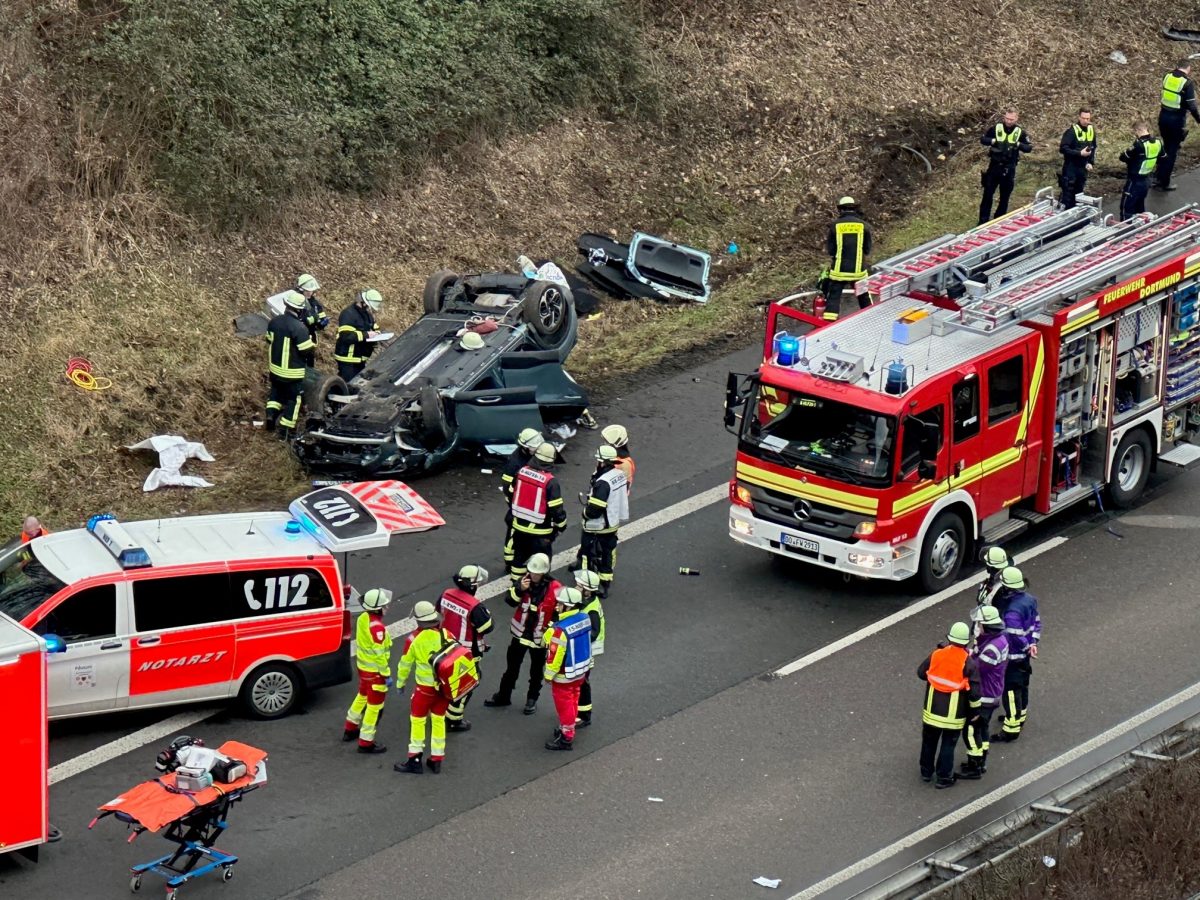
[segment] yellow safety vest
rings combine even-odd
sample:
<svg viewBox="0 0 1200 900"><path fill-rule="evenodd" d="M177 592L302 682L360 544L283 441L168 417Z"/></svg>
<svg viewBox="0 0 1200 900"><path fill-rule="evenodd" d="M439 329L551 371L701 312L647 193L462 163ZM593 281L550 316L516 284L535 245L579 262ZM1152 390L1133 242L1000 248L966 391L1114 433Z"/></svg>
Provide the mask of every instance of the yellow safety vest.
<svg viewBox="0 0 1200 900"><path fill-rule="evenodd" d="M1161 106L1167 109L1178 110L1182 108L1182 93L1187 81L1186 76L1177 76L1173 73L1169 73L1163 80L1161 98Z"/></svg>
<svg viewBox="0 0 1200 900"><path fill-rule="evenodd" d="M604 641L606 626L606 621L600 599L597 595L591 599L581 610L586 613L596 612L600 623L598 633L591 636L591 648L593 656L603 654L604 650Z"/></svg>
<svg viewBox="0 0 1200 900"><path fill-rule="evenodd" d="M1094 142L1094 128L1091 124L1085 129L1080 127L1077 122L1073 126L1075 136L1077 141L1089 143Z"/></svg>
<svg viewBox="0 0 1200 900"><path fill-rule="evenodd" d="M1023 131L1019 125L1014 126L1012 132L1006 132L1005 127L1002 122L995 125L995 142L1000 143L1017 144Z"/></svg>
<svg viewBox="0 0 1200 900"><path fill-rule="evenodd" d="M1161 153L1162 147L1162 141L1158 139L1151 139L1144 142L1143 145L1146 157L1141 163L1138 174L1145 177L1155 171L1157 160Z"/></svg>
<svg viewBox="0 0 1200 900"><path fill-rule="evenodd" d="M852 281L866 277L867 273L863 268L863 242L865 227L862 222L836 222L835 226L836 254L829 274L830 278L839 281ZM843 253L847 237L857 237L855 256L852 269L847 270Z"/></svg>
<svg viewBox="0 0 1200 900"><path fill-rule="evenodd" d="M375 673L386 677L390 676L390 654L392 643L392 638L385 628L383 641L377 643L372 633L372 614L364 611L358 618L356 629L356 653L357 667L360 671Z"/></svg>
<svg viewBox="0 0 1200 900"><path fill-rule="evenodd" d="M441 648L446 641L453 640L452 636L445 632L439 627L421 629L410 636L400 663L397 681L400 688L403 688L415 663L415 680L418 685L429 687L437 686L431 662L432 658Z"/></svg>

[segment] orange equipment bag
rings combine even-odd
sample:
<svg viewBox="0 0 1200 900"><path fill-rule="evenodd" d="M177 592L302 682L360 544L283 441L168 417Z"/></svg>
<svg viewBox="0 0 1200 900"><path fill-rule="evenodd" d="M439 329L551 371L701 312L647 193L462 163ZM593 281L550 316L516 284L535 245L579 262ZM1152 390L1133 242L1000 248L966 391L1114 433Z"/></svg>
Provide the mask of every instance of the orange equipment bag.
<svg viewBox="0 0 1200 900"><path fill-rule="evenodd" d="M431 665L439 693L445 698L452 701L461 699L477 686L479 682L478 665L472 654L470 649L455 641L449 639L431 659Z"/></svg>

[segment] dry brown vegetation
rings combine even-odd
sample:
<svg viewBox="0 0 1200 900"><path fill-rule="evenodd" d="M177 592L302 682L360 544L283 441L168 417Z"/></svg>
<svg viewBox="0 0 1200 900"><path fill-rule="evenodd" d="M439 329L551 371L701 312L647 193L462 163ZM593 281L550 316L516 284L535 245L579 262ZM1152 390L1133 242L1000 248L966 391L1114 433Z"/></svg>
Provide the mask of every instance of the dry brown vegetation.
<svg viewBox="0 0 1200 900"><path fill-rule="evenodd" d="M629 5L642 17L660 97L651 116L609 122L584 109L505 141L476 140L428 161L421 173L374 197L354 197L319 191L282 205L270 222L249 231L214 236L174 213L149 184L136 152L104 143L25 70L32 36L9 23L0 52L0 108L6 119L0 154L0 311L11 326L8 350L0 361L0 525L10 531L25 512L45 512L51 524L64 527L105 506L127 515L278 504L304 483L284 449L246 424L263 400L262 345L233 339L229 321L303 270L318 274L335 314L357 288L375 285L386 297L385 324L400 328L418 315L421 282L434 268L504 268L522 250L571 262L575 235L584 230L650 230L709 249L715 253L716 297L703 309L609 302L601 318L584 324L572 368L594 389L630 376L666 353L723 338L746 339L757 326L752 301L811 280L818 265L813 254L831 204L841 193L856 193L877 225L913 240L970 223L978 158L977 132L1000 104L1017 101L1038 147L1024 185L1053 181L1057 138L1081 101L1095 106L1103 162L1113 165L1133 116L1154 111L1159 77L1181 47L1163 42L1149 23L1167 19L1174 8L1161 0L1139 5L1109 0L991 2L930 0L790 3L649 0ZM159 431L206 442L219 461L201 469L218 487L206 491L139 494L148 461L124 458L115 449ZM62 367L78 353L116 383L110 391L87 395L65 381ZM898 144L907 143L930 157L936 172L929 177ZM1123 50L1128 66L1106 60L1108 49ZM732 239L743 248L735 258L720 250Z"/></svg>

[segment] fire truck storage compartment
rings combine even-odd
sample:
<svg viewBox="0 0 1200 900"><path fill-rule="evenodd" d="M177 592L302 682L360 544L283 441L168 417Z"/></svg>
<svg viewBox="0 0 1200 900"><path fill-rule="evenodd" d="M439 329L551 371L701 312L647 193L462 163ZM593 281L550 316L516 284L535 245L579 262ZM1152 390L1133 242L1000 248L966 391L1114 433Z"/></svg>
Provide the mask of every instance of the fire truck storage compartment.
<svg viewBox="0 0 1200 900"><path fill-rule="evenodd" d="M1200 397L1200 327L1200 286L1193 284L1174 293L1172 307L1166 377L1165 404L1168 410L1174 409Z"/></svg>
<svg viewBox="0 0 1200 900"><path fill-rule="evenodd" d="M1114 382L1115 396L1115 412L1114 423L1118 423L1158 403L1158 382L1160 351L1159 339L1162 297L1148 305L1126 313L1117 320L1116 353Z"/></svg>

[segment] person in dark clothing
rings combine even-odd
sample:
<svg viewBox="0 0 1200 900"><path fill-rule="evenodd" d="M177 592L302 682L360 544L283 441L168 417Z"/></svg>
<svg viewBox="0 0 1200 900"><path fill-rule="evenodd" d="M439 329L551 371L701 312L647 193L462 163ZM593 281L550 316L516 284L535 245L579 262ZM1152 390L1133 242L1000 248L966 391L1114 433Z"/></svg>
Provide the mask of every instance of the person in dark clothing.
<svg viewBox="0 0 1200 900"><path fill-rule="evenodd" d="M543 670L547 650L542 638L555 615L555 599L562 584L549 576L550 556L544 553L536 553L527 560L527 570L520 580L511 585L506 596L506 603L515 610L510 623L511 640L506 656L506 666L496 693L483 702L487 708L509 707L526 653L530 656L530 668L524 714L533 715L543 683Z"/></svg>
<svg viewBox="0 0 1200 900"><path fill-rule="evenodd" d="M1096 139L1091 110L1082 107L1078 113L1078 120L1065 131L1060 142L1060 152L1063 157L1063 166L1060 176L1060 184L1062 191L1060 201L1064 208L1073 208L1076 204L1076 195L1084 192L1089 172L1093 169L1094 158L1096 149Z"/></svg>
<svg viewBox="0 0 1200 900"><path fill-rule="evenodd" d="M867 276L866 258L872 251L872 236L870 227L862 217L854 197L844 196L838 202L838 215L827 231L825 249L830 258L829 267L823 275L818 288L825 297L828 304L825 319L834 320L838 318L842 293L848 287L852 290L855 283ZM863 294L857 296L860 309L870 305L869 295Z"/></svg>
<svg viewBox="0 0 1200 900"><path fill-rule="evenodd" d="M965 726L979 717L980 701L978 666L966 650L970 640L970 629L965 622L956 622L950 627L946 642L940 644L918 667L917 678L927 685L922 716L922 744L919 763L922 781L929 782L936 778L937 789L953 787L955 783L954 766L955 748Z"/></svg>
<svg viewBox="0 0 1200 900"><path fill-rule="evenodd" d="M304 322L305 299L299 292L291 291L284 296L285 311L270 321L266 337L269 348L270 393L266 407L266 430L275 431L278 423L278 436L284 441L297 426L301 405L306 367L313 366L314 343Z"/></svg>
<svg viewBox="0 0 1200 900"><path fill-rule="evenodd" d="M315 277L306 273L298 276L295 290L305 298L305 306L301 317L315 345L318 331L324 330L329 325L329 318L323 305L316 295L316 291L320 290L320 285Z"/></svg>
<svg viewBox="0 0 1200 900"><path fill-rule="evenodd" d="M981 145L989 147L988 167L981 175L983 193L979 211L979 225L1007 214L1009 201L1015 184L1016 169L1021 153L1030 153L1033 148L1028 136L1017 123L1019 115L1016 109L1010 107L1004 111L1002 120L985 130L980 140ZM993 213L992 204L998 189L999 199Z"/></svg>
<svg viewBox="0 0 1200 900"><path fill-rule="evenodd" d="M348 383L364 369L376 345L367 339L376 333L378 327L375 316L382 306L382 297L378 291L372 289L358 292L354 303L344 309L339 316L334 358L338 366L338 374Z"/></svg>
<svg viewBox="0 0 1200 900"><path fill-rule="evenodd" d="M1171 179L1179 148L1187 135L1187 114L1200 123L1200 117L1194 85L1190 78L1191 62L1182 58L1171 73L1163 78L1158 126L1163 146L1156 173L1155 188L1164 191L1174 190Z"/></svg>
<svg viewBox="0 0 1200 900"><path fill-rule="evenodd" d="M1164 141L1150 136L1148 124L1140 121L1134 128L1135 139L1132 145L1121 153L1118 159L1127 165L1127 177L1122 191L1120 217L1123 222L1136 214L1145 212L1145 199L1149 190L1150 179L1165 152Z"/></svg>
<svg viewBox="0 0 1200 900"><path fill-rule="evenodd" d="M505 539L503 555L507 574L511 575L514 549L512 531L512 523L513 519L511 507L512 495L516 478L522 468L529 465L538 446L545 442L544 436L534 428L525 428L518 434L515 448L506 460L502 470L500 487L505 499Z"/></svg>

